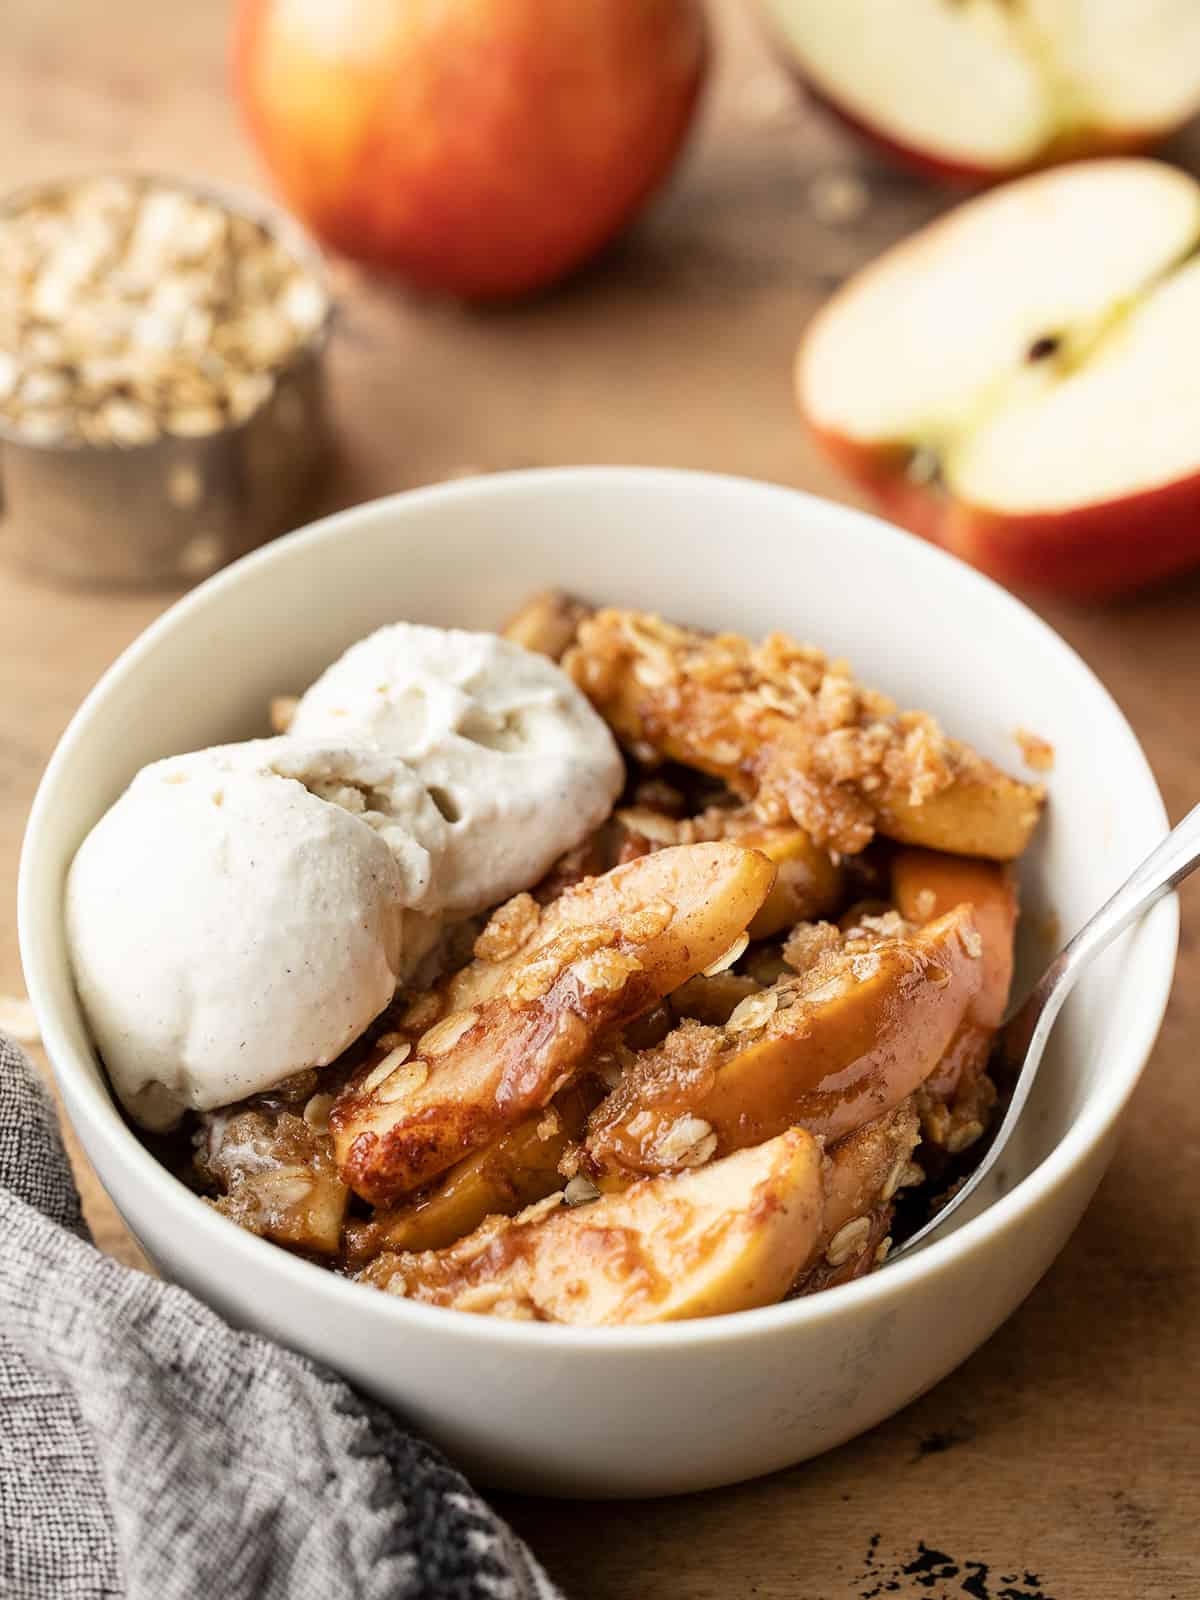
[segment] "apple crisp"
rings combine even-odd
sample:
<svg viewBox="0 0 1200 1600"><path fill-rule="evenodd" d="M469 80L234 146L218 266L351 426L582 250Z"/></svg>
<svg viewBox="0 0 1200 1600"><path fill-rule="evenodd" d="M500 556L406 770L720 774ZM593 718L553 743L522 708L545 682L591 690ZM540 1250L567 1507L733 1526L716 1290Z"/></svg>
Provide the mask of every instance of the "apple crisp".
<svg viewBox="0 0 1200 1600"><path fill-rule="evenodd" d="M1044 791L1001 772L920 711L904 711L820 650L777 633L758 643L547 593L529 600L507 630L517 643L559 662L620 743L627 781L607 817L534 881L477 916L448 923L419 969L344 1055L244 1101L191 1115L171 1145L175 1167L211 1204L243 1228L377 1290L459 1311L578 1325L632 1324L731 1312L825 1290L872 1271L966 1171L996 1112L989 1049L1008 1000L1017 905L1011 862L1026 848L1044 803ZM289 697L271 712L282 736L296 709Z"/></svg>

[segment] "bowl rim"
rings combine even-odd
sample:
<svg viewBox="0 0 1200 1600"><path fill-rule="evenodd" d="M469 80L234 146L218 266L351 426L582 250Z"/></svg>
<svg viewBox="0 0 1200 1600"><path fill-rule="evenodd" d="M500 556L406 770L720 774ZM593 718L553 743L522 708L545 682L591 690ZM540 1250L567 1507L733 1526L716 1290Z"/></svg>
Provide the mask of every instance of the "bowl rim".
<svg viewBox="0 0 1200 1600"><path fill-rule="evenodd" d="M818 1322L852 1320L907 1288L941 1279L963 1260L1033 1214L1103 1143L1131 1096L1155 1042L1173 985L1179 928L1178 898L1170 895L1148 914L1140 929L1154 938L1145 960L1154 980L1143 992L1136 1025L1116 1040L1103 1078L1065 1134L1037 1167L986 1209L886 1269L814 1296L718 1316L656 1325L589 1328L509 1321L457 1312L371 1291L241 1229L185 1187L138 1141L92 1063L77 1059L52 1002L52 977L40 953L46 916L59 921L47 944L62 939L61 904L38 903L35 884L60 774L88 736L91 720L112 689L133 675L162 638L246 577L373 521L385 522L397 512L419 524L421 509L432 504L523 495L539 490L589 495L633 482L650 492L719 494L734 499L779 499L851 529L869 546L905 539L910 562L946 576L1023 630L1055 649L1097 708L1113 721L1129 746L1128 781L1141 789L1167 829L1167 811L1142 746L1110 692L1070 645L1020 600L964 563L874 515L798 489L729 474L674 468L608 465L536 468L489 474L401 491L333 513L245 555L172 604L125 648L87 695L61 736L39 784L24 835L18 879L18 933L26 980L51 1067L73 1120L86 1125L101 1183L108 1163L125 1168L187 1244L183 1253L202 1262L201 1277L212 1277L211 1261L233 1255L247 1274L271 1273L333 1314L391 1319L398 1335L406 1326L502 1348L605 1352L611 1356L779 1336Z"/></svg>

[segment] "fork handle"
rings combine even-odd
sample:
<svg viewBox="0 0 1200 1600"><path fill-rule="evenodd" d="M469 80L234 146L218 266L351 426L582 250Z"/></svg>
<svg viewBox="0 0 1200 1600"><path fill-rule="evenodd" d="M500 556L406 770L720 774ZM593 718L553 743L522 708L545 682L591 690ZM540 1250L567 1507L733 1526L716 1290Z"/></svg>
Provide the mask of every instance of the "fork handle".
<svg viewBox="0 0 1200 1600"><path fill-rule="evenodd" d="M1003 1028L1001 1055L1014 1070L1019 1070L1035 1034L1046 1035L1081 971L1149 908L1167 895L1200 864L1200 805L1196 806L1182 819L1065 946Z"/></svg>
<svg viewBox="0 0 1200 1600"><path fill-rule="evenodd" d="M1003 1151L1028 1100L1051 1028L1069 992L1083 969L1152 905L1163 898L1200 865L1200 808L1197 804L1162 841L1064 947L1000 1031L996 1048L997 1063L1016 1077L1006 1112L980 1163L942 1209L890 1254L889 1261L903 1255L938 1230L980 1185Z"/></svg>

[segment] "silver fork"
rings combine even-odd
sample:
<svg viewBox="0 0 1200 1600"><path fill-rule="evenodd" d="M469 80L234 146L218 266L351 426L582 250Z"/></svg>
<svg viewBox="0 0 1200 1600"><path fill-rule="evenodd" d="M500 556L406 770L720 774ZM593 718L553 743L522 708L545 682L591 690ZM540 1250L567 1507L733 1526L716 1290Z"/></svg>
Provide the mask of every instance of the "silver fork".
<svg viewBox="0 0 1200 1600"><path fill-rule="evenodd" d="M1200 865L1200 808L1198 804L1161 842L1101 908L1075 934L998 1033L992 1058L1003 1080L1014 1083L1007 1110L980 1164L938 1213L888 1255L885 1266L908 1253L942 1227L982 1184L1003 1153L1028 1100L1055 1020L1069 992L1085 967L1128 927Z"/></svg>

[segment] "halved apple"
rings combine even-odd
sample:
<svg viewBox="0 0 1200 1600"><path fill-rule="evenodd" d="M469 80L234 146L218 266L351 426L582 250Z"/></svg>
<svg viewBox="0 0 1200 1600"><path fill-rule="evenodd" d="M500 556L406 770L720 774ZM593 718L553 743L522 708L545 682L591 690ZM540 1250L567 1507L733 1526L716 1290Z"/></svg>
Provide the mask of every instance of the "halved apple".
<svg viewBox="0 0 1200 1600"><path fill-rule="evenodd" d="M680 1176L643 1181L572 1210L553 1199L514 1219L492 1217L467 1238L443 1252L381 1255L359 1278L392 1293L464 1311L586 1325L644 1324L723 1314L780 1301L819 1243L823 1215L822 1162L819 1144L801 1129L794 1129L765 1144Z"/></svg>
<svg viewBox="0 0 1200 1600"><path fill-rule="evenodd" d="M600 1173L653 1173L688 1167L768 1139L795 1125L834 1140L889 1112L912 1094L936 1067L978 993L982 979L981 942L969 907L961 906L909 938L881 939L866 949L850 944L803 980L784 980L743 1001L722 1028L685 1023L654 1050L643 1052L612 1093L590 1117L586 1148L593 1170Z"/></svg>
<svg viewBox="0 0 1200 1600"><path fill-rule="evenodd" d="M757 912L772 886L775 868L762 854L727 842L683 846L642 857L561 897L573 909L548 920L554 937L543 928L502 966L503 985L493 992L477 991L474 1005L443 1016L414 1043L386 1035L372 1057L347 1085L329 1115L340 1176L360 1195L377 1206L414 1192L542 1107L573 1079L602 1031L621 1028L728 950Z"/></svg>
<svg viewBox="0 0 1200 1600"><path fill-rule="evenodd" d="M1070 165L1029 177L974 200L895 247L845 285L817 316L802 342L796 366L800 409L823 447L900 522L1007 583L1082 597L1106 596L1200 562L1200 367L1188 358L1200 317L1200 184L1183 172L1148 160L1114 159Z"/></svg>
<svg viewBox="0 0 1200 1600"><path fill-rule="evenodd" d="M886 154L917 171L961 181L988 181L1066 157L1143 148L1176 129L1200 109L1200 11L1191 0L1148 0L1133 9L1123 0L927 0L764 0L765 10L784 51L817 96Z"/></svg>

